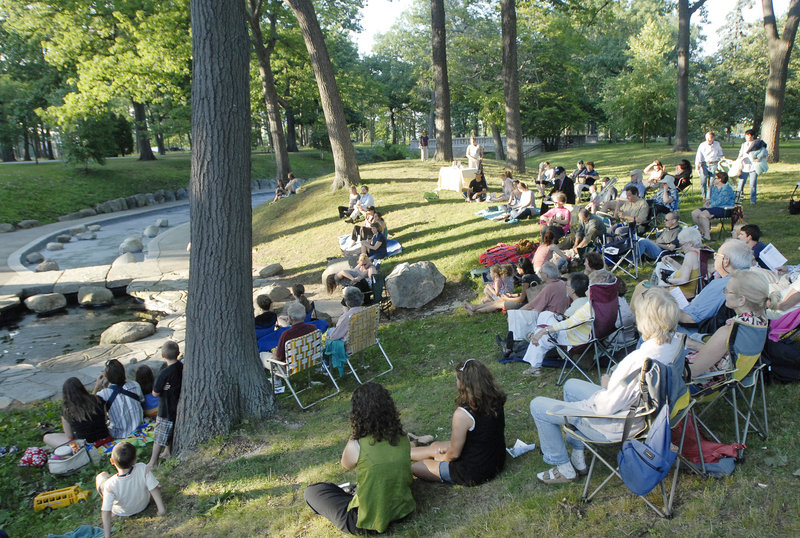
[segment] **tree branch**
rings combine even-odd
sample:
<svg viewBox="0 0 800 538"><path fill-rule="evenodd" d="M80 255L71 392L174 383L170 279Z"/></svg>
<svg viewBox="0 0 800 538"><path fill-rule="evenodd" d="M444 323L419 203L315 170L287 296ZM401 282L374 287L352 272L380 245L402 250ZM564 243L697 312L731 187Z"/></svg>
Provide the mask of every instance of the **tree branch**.
<svg viewBox="0 0 800 538"><path fill-rule="evenodd" d="M688 7L688 12L690 17L695 12L705 4L706 0L695 0L695 2ZM769 1L771 5L771 0L769 0ZM768 0L763 0L766 1Z"/></svg>

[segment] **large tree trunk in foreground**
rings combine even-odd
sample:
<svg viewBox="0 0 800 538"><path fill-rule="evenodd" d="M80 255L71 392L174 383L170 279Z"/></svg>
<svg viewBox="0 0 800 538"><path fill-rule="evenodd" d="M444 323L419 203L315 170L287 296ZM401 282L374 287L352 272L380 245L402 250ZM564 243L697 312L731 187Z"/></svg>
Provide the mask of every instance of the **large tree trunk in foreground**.
<svg viewBox="0 0 800 538"><path fill-rule="evenodd" d="M502 53L502 66L505 106L507 153L507 165L521 174L525 172L525 164L522 143L518 73L517 42L516 0L501 0Z"/></svg>
<svg viewBox="0 0 800 538"><path fill-rule="evenodd" d="M271 70L271 57L276 41L276 9L280 8L280 3L273 1L268 16L270 24L270 34L268 43L265 47L260 24L262 4L261 0L248 0L246 13L251 32L251 40L258 60L265 105L267 110L271 142L276 158L276 180L283 183L287 178L288 174L291 170L276 88L273 74Z"/></svg>
<svg viewBox="0 0 800 538"><path fill-rule="evenodd" d="M327 48L311 0L286 0L293 11L300 27L308 50L318 87L330 141L335 170L334 189L360 184L360 175L354 148L351 140L342 102Z"/></svg>
<svg viewBox="0 0 800 538"><path fill-rule="evenodd" d="M157 160L152 151L148 133L145 107L143 103L133 101L136 137L140 155L138 160L143 161L148 161Z"/></svg>
<svg viewBox="0 0 800 538"><path fill-rule="evenodd" d="M762 0L765 33L767 38L770 66L765 95L765 100L761 134L769 152L769 162L776 162L780 160L780 140L781 118L784 104L789 62L800 19L800 0L791 0L789 7L782 37L778 35L772 0Z"/></svg>
<svg viewBox="0 0 800 538"><path fill-rule="evenodd" d="M672 152L689 151L688 132L688 103L690 42L690 21L692 14L704 4L706 0L696 0L690 7L689 0L678 0L678 30L677 53L677 93L676 97L677 105L675 141Z"/></svg>
<svg viewBox="0 0 800 538"><path fill-rule="evenodd" d="M434 160L449 162L453 160L449 81L447 69L445 19L444 5L443 0L431 0L432 52L433 76L434 82L435 122L435 134L436 146Z"/></svg>
<svg viewBox="0 0 800 538"><path fill-rule="evenodd" d="M190 272L187 306L186 360L177 419L176 448L180 451L191 450L212 437L227 433L240 419L261 419L272 413L274 404L265 373L258 356L253 321L251 266L250 134L249 71L248 37L242 3L223 0L191 0L193 53L192 118L193 145L190 190L191 239Z"/></svg>

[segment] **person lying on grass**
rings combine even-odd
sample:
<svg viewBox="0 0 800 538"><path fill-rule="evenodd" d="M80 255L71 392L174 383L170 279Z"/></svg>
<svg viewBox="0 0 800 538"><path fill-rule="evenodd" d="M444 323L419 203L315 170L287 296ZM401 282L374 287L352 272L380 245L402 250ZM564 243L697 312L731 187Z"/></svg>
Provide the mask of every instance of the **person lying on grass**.
<svg viewBox="0 0 800 538"><path fill-rule="evenodd" d="M492 479L504 468L506 455L504 432L505 425L504 408L506 395L497 385L491 372L483 363L475 359L467 359L456 371L457 392L456 403L458 407L453 414L451 440L433 443L429 446L419 446L411 448L412 472L419 478L431 481L469 486L477 485Z"/></svg>
<svg viewBox="0 0 800 538"><path fill-rule="evenodd" d="M533 266L529 258L523 256L518 259L516 266L517 278L521 286L521 293L508 292L500 296L495 301L484 303L480 305L473 305L468 302L464 304L465 309L469 314L494 312L504 310L514 310L519 309L527 303L527 291L530 287L538 285L542 281L534 271Z"/></svg>
<svg viewBox="0 0 800 538"><path fill-rule="evenodd" d="M398 411L388 391L379 383L369 382L357 387L353 394L350 421L352 432L341 457L341 465L347 469L356 469L358 484L354 494L334 484L321 482L309 485L304 492L304 499L314 513L324 516L343 532L351 534L384 533L392 522L405 518L415 510L416 506L411 491L412 477L409 466L410 443L403 430Z"/></svg>

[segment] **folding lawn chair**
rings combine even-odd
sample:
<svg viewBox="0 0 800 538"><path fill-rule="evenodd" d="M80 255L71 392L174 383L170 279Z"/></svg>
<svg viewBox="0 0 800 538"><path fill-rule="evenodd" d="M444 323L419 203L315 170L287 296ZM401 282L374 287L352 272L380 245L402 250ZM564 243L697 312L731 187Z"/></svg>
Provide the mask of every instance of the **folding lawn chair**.
<svg viewBox="0 0 800 538"><path fill-rule="evenodd" d="M564 362L556 385L562 385L573 371L577 370L587 381L592 381L588 374L580 367L579 363L590 351L594 354L593 358L598 374L598 383L601 376L601 358L607 358L609 367L613 364L613 358L603 341L618 331L617 327L619 316L618 287L616 283L606 283L602 284L591 284L588 291L589 303L591 310L591 317L583 323L591 323L591 333L589 341L580 345L570 347L557 344L557 338L554 334L549 335L550 340L556 344L554 348ZM574 360L573 355L578 355Z"/></svg>
<svg viewBox="0 0 800 538"><path fill-rule="evenodd" d="M381 307L378 303L357 312L350 318L348 334L345 344L345 348L347 353L347 363L351 371L356 379L360 384L364 383L359 376L353 366L351 358L356 354L365 350L375 345L377 345L389 365L388 369L375 375L371 379L386 374L394 368L378 339L378 332Z"/></svg>
<svg viewBox="0 0 800 538"><path fill-rule="evenodd" d="M262 360L266 360L270 370L272 386L275 387L275 377L282 378L289 388L301 409L306 409L325 399L332 397L340 392L339 387L327 366L321 361L323 348L321 334L319 329L305 335L286 341L285 346L285 362L280 361L268 353L261 353ZM298 395L312 387L311 376L312 369L319 364L335 386L335 392L324 396L306 405L301 402ZM303 371L308 373L308 386L302 390L296 391L289 378Z"/></svg>
<svg viewBox="0 0 800 538"><path fill-rule="evenodd" d="M695 296L700 293L705 286L710 282L713 277L713 259L715 251L709 247L702 247L699 251L699 272L697 277L688 281L696 283L695 290ZM683 254L671 254L664 250L656 259L656 264L665 258L672 258L677 260Z"/></svg>
<svg viewBox="0 0 800 538"><path fill-rule="evenodd" d="M724 209L725 211L722 217L711 217L711 221L720 221L720 228L718 233L717 240L721 239L725 227L725 223L729 221L729 227L731 232L738 219L742 214L742 206L743 192L737 190L735 193L735 198L733 206L726 206Z"/></svg>
<svg viewBox="0 0 800 538"><path fill-rule="evenodd" d="M670 395L673 391L671 384L671 367L650 359L646 359L639 374L641 393L638 403L632 407L630 412L623 412L612 415L599 415L565 404L563 408L554 410L550 414L563 416L565 421L564 429L566 434L580 440L592 455L581 499L585 502L590 502L615 476L622 480L615 458L604 456L603 452L613 451L616 456L625 440L642 439L647 437L650 427L663 405L669 405ZM570 423L570 419L595 419L609 421L618 421L625 425L623 434L619 440L610 442L594 440L577 426ZM662 517L667 518L671 517L680 461L677 462L669 494L665 483L668 474L659 484L664 509L658 507L644 495L638 495L649 507ZM598 460L610 471L607 477L588 495L589 489Z"/></svg>
<svg viewBox="0 0 800 538"><path fill-rule="evenodd" d="M736 443L745 445L750 427L763 439L767 439L768 431L768 421L763 369L765 364L760 360L768 334L768 327L761 327L734 320L732 324L728 342L728 350L733 366L731 370L711 372L694 378L695 387L702 383L701 388L694 389L694 397L702 408L697 414L697 420L716 442L720 442L718 438L702 420L718 401L726 401L732 408L733 412ZM752 408L759 390L761 394L761 416ZM739 409L739 397L744 402L746 410ZM744 419L744 426L740 429L740 419ZM743 456L740 450L739 459Z"/></svg>
<svg viewBox="0 0 800 538"><path fill-rule="evenodd" d="M609 265L609 271L613 272L618 269L634 279L638 279L639 260L640 256L638 249L638 237L636 231L635 226L628 226L623 235L609 234L604 235L603 250L604 258L607 265Z"/></svg>

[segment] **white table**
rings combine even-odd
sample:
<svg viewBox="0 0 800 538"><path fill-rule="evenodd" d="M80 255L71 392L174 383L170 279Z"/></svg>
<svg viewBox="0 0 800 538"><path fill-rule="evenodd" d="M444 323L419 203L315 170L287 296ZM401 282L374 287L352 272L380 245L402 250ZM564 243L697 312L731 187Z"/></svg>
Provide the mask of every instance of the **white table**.
<svg viewBox="0 0 800 538"><path fill-rule="evenodd" d="M438 182L436 190L450 190L460 192L467 189L469 184L475 177L478 168L456 168L449 166L440 168Z"/></svg>

